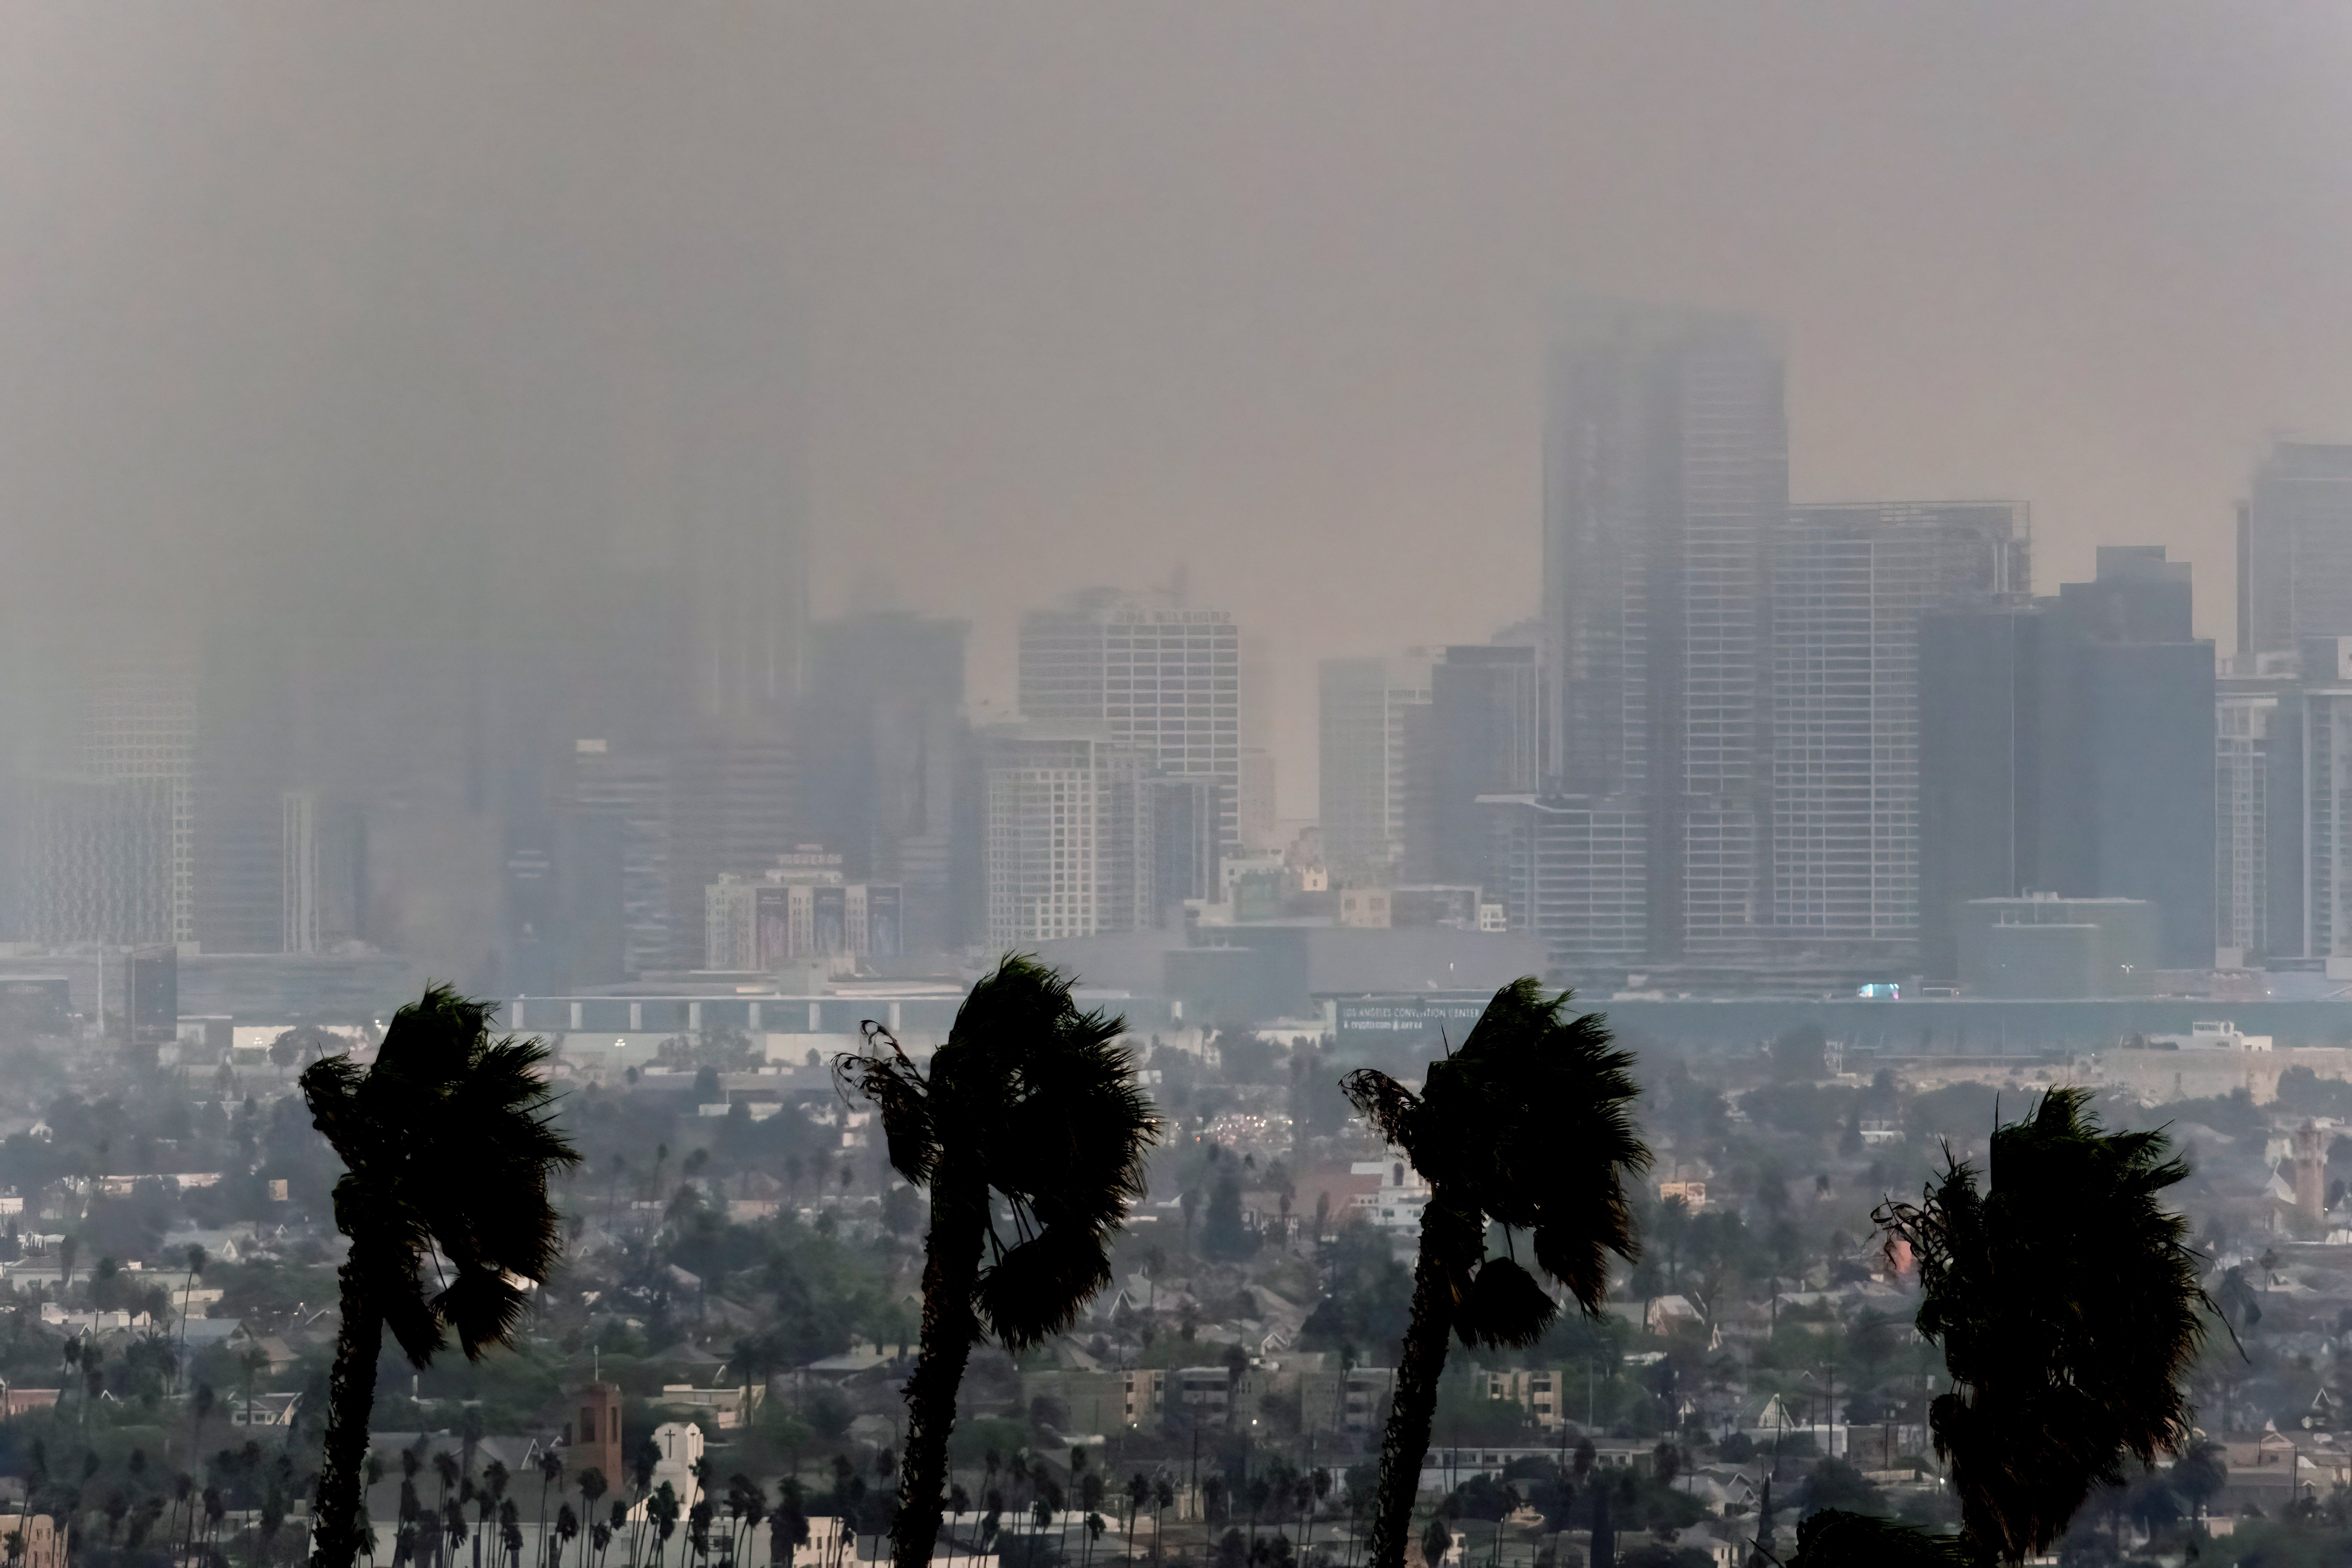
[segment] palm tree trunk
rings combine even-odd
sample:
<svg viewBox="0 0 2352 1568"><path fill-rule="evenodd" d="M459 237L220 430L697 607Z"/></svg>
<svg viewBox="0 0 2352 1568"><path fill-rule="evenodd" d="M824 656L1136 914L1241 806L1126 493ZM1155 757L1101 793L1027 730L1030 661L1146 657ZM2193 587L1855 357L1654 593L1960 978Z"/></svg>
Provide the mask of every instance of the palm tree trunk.
<svg viewBox="0 0 2352 1568"><path fill-rule="evenodd" d="M353 1258L339 1269L341 1319L329 1384L329 1408L314 1510L312 1568L351 1568L360 1549L360 1524L376 1367L382 1339L382 1315L364 1285L359 1261Z"/></svg>
<svg viewBox="0 0 2352 1568"><path fill-rule="evenodd" d="M1370 1542L1370 1568L1404 1568L1422 1460L1427 1448L1451 1326L1452 1308L1444 1259L1459 1250L1465 1231L1475 1247L1481 1240L1475 1218L1453 1212L1434 1192L1423 1213L1410 1321L1400 1361L1390 1419L1384 1435Z"/></svg>
<svg viewBox="0 0 2352 1568"><path fill-rule="evenodd" d="M892 1529L894 1568L928 1568L940 1522L947 1463L947 1441L954 1421L957 1395L977 1329L971 1300L987 1221L987 1188L964 1159L950 1154L933 1174L931 1225L927 1237L919 1360L907 1385L908 1425L903 1457L898 1507Z"/></svg>

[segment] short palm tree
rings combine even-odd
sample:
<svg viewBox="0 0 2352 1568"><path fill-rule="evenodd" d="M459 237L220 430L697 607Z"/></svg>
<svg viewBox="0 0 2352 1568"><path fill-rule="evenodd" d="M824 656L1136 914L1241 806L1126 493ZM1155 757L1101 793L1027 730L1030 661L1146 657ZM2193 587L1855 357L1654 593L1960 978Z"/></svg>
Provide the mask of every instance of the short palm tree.
<svg viewBox="0 0 2352 1568"><path fill-rule="evenodd" d="M1631 1258L1636 1248L1624 1183L1651 1159L1632 1116L1632 1057L1618 1048L1599 1016L1566 1016L1570 992L1547 999L1538 980L1528 976L1499 989L1458 1051L1430 1065L1419 1095L1372 1068L1349 1073L1341 1085L1358 1109L1411 1159L1433 1193L1423 1215L1411 1314L1382 1450L1371 1535L1372 1568L1402 1568L1409 1546L1411 1516L1451 1332L1472 1345L1532 1345L1557 1316L1557 1302L1515 1257L1487 1257L1489 1222L1528 1232L1535 1267L1564 1287L1588 1315L1598 1315L1606 1293L1610 1254Z"/></svg>
<svg viewBox="0 0 2352 1568"><path fill-rule="evenodd" d="M2107 1133L2088 1109L2088 1090L2058 1087L2026 1118L1993 1131L1986 1193L1970 1166L1952 1160L1918 1205L1885 1204L1874 1216L1891 1237L1907 1243L1919 1266L1924 1299L1916 1321L1922 1336L1941 1344L1954 1387L1933 1401L1929 1415L1937 1453L1948 1460L1972 1556L2014 1563L2046 1550L2095 1486L2120 1481L2125 1454L2150 1463L2161 1450L2178 1452L2191 1436L2180 1381L2202 1345L2210 1302L2198 1282L2205 1260L2188 1245L2186 1221L2158 1198L2189 1173L2162 1131Z"/></svg>
<svg viewBox="0 0 2352 1568"><path fill-rule="evenodd" d="M960 1008L947 1041L920 1072L885 1029L868 1024L869 1051L836 1061L838 1075L878 1107L893 1168L930 1196L919 1362L906 1386L909 1417L892 1542L897 1568L921 1568L929 1563L941 1519L950 1429L970 1350L983 1331L1016 1352L1069 1327L1080 1307L1110 1280L1108 1243L1130 1203L1145 1195L1144 1153L1159 1125L1120 1039L1124 1020L1076 1007L1067 976L1017 954L980 981ZM1000 1198L1013 1231L1009 1241L997 1228Z"/></svg>
<svg viewBox="0 0 2352 1568"><path fill-rule="evenodd" d="M560 1253L558 1220L548 1196L549 1173L579 1157L551 1120L549 1091L537 1072L548 1051L541 1041L490 1037L488 1008L437 985L395 1015L371 1068L339 1055L313 1063L299 1080L314 1120L346 1167L333 1192L337 1226L351 1241L340 1275L341 1321L329 1388L329 1409L312 1531L317 1568L349 1568L361 1547L362 1482L377 1360L386 1327L415 1366L427 1366L452 1329L469 1360L509 1338L528 1305L522 1284L544 1280Z"/></svg>

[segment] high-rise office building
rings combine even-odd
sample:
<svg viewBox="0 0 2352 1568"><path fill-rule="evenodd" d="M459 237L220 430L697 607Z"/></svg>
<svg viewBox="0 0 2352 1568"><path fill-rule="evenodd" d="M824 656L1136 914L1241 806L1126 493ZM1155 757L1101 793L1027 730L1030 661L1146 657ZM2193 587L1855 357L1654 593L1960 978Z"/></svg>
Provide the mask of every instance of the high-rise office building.
<svg viewBox="0 0 2352 1568"><path fill-rule="evenodd" d="M1454 886L1479 886L1498 901L1507 872L1497 861L1492 822L1480 796L1529 795L1539 789L1543 762L1541 668L1537 647L1523 643L1447 647L1429 670L1429 701L1415 744L1421 759L1412 769L1407 805L1406 862L1411 880Z"/></svg>
<svg viewBox="0 0 2352 1568"><path fill-rule="evenodd" d="M150 786L163 803L168 818L164 838L166 863L163 881L168 900L167 941L195 942L196 886L194 768L196 737L195 690L188 671L166 653L105 658L93 672L89 700L86 769L91 779Z"/></svg>
<svg viewBox="0 0 2352 1568"><path fill-rule="evenodd" d="M2331 961L2331 974L2352 963L2352 639L2346 639L2333 668L2309 668L2318 661L2307 660L2306 685L2301 693L2303 773L2303 866L2299 892L2304 928L2303 955Z"/></svg>
<svg viewBox="0 0 2352 1568"><path fill-rule="evenodd" d="M2170 967L2209 967L2213 963L2215 664L2212 644L2191 633L2189 564L2166 561L2163 546L2102 546L2093 583L2063 584L2052 617L2060 654L2042 709L2053 775L2044 797L2042 873L2061 894L2145 900L2157 904L2163 921L2162 959Z"/></svg>
<svg viewBox="0 0 2352 1568"><path fill-rule="evenodd" d="M1652 935L1648 904L1651 886L1646 814L1623 800L1595 802L1588 797L1528 794L1480 797L1487 814L1499 883L1486 897L1503 904L1509 928L1535 931L1546 944L1548 972L1564 977L1646 963Z"/></svg>
<svg viewBox="0 0 2352 1568"><path fill-rule="evenodd" d="M2044 658L2043 613L2025 605L1929 611L1919 623L1918 841L1917 879L1922 971L1932 984L1958 984L1962 910L1970 901L2017 897L2043 887L2038 877L2043 767L2041 712Z"/></svg>
<svg viewBox="0 0 2352 1568"><path fill-rule="evenodd" d="M278 899L280 924L277 951L291 953L320 953L359 939L365 903L365 839L363 820L359 812L306 791L287 791L279 796Z"/></svg>
<svg viewBox="0 0 2352 1568"><path fill-rule="evenodd" d="M1154 772L1147 752L1111 737L1106 726L1032 721L992 727L982 735L984 794L985 935L990 947L1002 950L1035 942L1141 929L1156 922L1159 900L1153 885L1159 845L1152 816Z"/></svg>
<svg viewBox="0 0 2352 1568"><path fill-rule="evenodd" d="M1236 836L1242 854L1262 854L1278 850L1276 755L1270 749L1243 746L1236 786Z"/></svg>
<svg viewBox="0 0 2352 1568"><path fill-rule="evenodd" d="M618 828L623 971L628 976L670 969L674 963L672 873L674 823L671 761L667 757L628 751L604 737L576 739L568 809L577 813L609 817Z"/></svg>
<svg viewBox="0 0 2352 1568"><path fill-rule="evenodd" d="M677 747L669 760L668 805L670 814L667 877L672 969L706 968L704 889L724 874L758 876L803 840L797 826L803 817L796 750L764 725L750 724L716 731Z"/></svg>
<svg viewBox="0 0 2352 1568"><path fill-rule="evenodd" d="M2267 956L2302 953L2301 761L2302 706L2295 655L2243 654L2223 660L2217 679L2215 742L2215 938L2217 963L2224 967L2258 966Z"/></svg>
<svg viewBox="0 0 2352 1568"><path fill-rule="evenodd" d="M909 951L938 952L969 942L969 867L960 856L959 822L972 741L963 715L966 624L893 612L872 612L819 625L813 635L810 681L796 731L804 760L805 836L841 854L849 881L888 883L903 889L904 942Z"/></svg>
<svg viewBox="0 0 2352 1568"><path fill-rule="evenodd" d="M173 794L169 779L51 776L25 780L19 798L22 929L28 941L53 944L145 945L172 941Z"/></svg>
<svg viewBox="0 0 2352 1568"><path fill-rule="evenodd" d="M2280 442L2256 469L2247 500L2239 511L2239 649L2250 652L2294 653L2307 637L2352 635L2352 446Z"/></svg>
<svg viewBox="0 0 2352 1568"><path fill-rule="evenodd" d="M1572 310L1551 353L1546 445L1544 596L1552 787L1609 821L1640 818L1647 848L1649 959L1730 958L1754 951L1759 917L1762 793L1760 681L1765 655L1764 553L1767 534L1788 503L1782 354L1771 333L1750 320L1691 310L1591 302Z"/></svg>
<svg viewBox="0 0 2352 1568"><path fill-rule="evenodd" d="M1019 706L1024 718L1055 724L1097 724L1112 743L1141 752L1149 766L1168 775L1212 778L1220 790L1219 841L1228 853L1237 842L1241 694L1239 635L1228 611L1185 607L1175 595L1133 595L1092 589L1024 617L1019 644Z"/></svg>
<svg viewBox="0 0 2352 1568"><path fill-rule="evenodd" d="M2029 521L2021 502L1796 505L1773 530L1770 552L1769 900L1772 938L1796 951L1908 963L1919 934L1919 753L1920 618L1936 610L2000 603L2029 591Z"/></svg>
<svg viewBox="0 0 2352 1568"><path fill-rule="evenodd" d="M1319 667L1318 739L1318 793L1325 861L1332 876L1351 886L1388 887L1402 880L1418 718L1430 702L1430 663L1417 655L1400 658L1346 658L1323 660Z"/></svg>
<svg viewBox="0 0 2352 1568"><path fill-rule="evenodd" d="M1923 624L1920 746L1923 955L1931 982L1957 978L1958 905L1969 900L2050 892L2067 898L2120 898L2152 902L2161 916L2161 962L2171 967L2208 966L2215 960L2215 679L2212 645L2191 636L2189 564L2166 561L2161 547L2101 547L2095 581L2068 584L2032 606L1929 615Z"/></svg>
<svg viewBox="0 0 2352 1568"><path fill-rule="evenodd" d="M1221 791L1213 780L1199 777L1170 777L1161 775L1147 782L1153 860L1151 896L1157 923L1163 927L1181 926L1187 900L1215 900L1221 897L1221 868L1227 862L1218 841Z"/></svg>
<svg viewBox="0 0 2352 1568"><path fill-rule="evenodd" d="M265 620L240 620L208 636L198 676L196 708L200 717L191 763L195 939L205 952L248 953L315 950L289 948L284 797L297 778L292 745L292 704L286 700L287 666L295 654L279 627Z"/></svg>

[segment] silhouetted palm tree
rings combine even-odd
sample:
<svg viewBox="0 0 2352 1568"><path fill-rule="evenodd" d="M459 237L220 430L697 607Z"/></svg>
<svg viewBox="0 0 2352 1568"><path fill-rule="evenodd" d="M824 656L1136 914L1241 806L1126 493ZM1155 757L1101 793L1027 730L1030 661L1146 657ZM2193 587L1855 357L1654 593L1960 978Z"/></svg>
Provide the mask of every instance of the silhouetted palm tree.
<svg viewBox="0 0 2352 1568"><path fill-rule="evenodd" d="M177 1374L184 1370L187 1360L186 1330L194 1280L207 1267L208 1259L205 1248L200 1245L193 1245L187 1247L184 1257L186 1269L181 1321L180 1368L175 1368L175 1385Z"/></svg>
<svg viewBox="0 0 2352 1568"><path fill-rule="evenodd" d="M482 1550L484 1538L488 1535L491 1521L505 1494L510 1474L502 1461L494 1458L483 1468L481 1483L475 1495L478 1512L474 1538L473 1568L482 1568Z"/></svg>
<svg viewBox="0 0 2352 1568"><path fill-rule="evenodd" d="M2162 1131L2106 1133L2087 1109L2087 1089L2053 1088L2028 1118L1994 1130L1984 1193L1971 1166L1952 1160L1918 1205L1883 1205L1874 1218L1910 1247L1919 1265L1924 1300L1916 1320L1921 1335L1942 1346L1954 1387L1931 1404L1930 1426L1961 1501L1963 1533L1976 1556L2014 1562L2046 1550L2096 1485L2119 1483L2124 1455L2149 1463L2159 1451L2179 1451L2190 1436L2179 1382L2202 1344L2210 1302L2198 1283L2204 1259L2187 1244L2187 1223L2158 1196L2189 1173Z"/></svg>
<svg viewBox="0 0 2352 1568"><path fill-rule="evenodd" d="M608 1489L607 1482L599 1468L592 1466L583 1468L574 1478L574 1484L582 1495L581 1519L593 1522L596 1517L596 1505ZM581 1568L585 1568L587 1543L583 1542L581 1557Z"/></svg>
<svg viewBox="0 0 2352 1568"><path fill-rule="evenodd" d="M1528 976L1498 990L1458 1052L1430 1065L1419 1096L1376 1070L1360 1068L1341 1081L1348 1097L1390 1142L1404 1151L1432 1190L1422 1221L1410 1319L1383 1444L1370 1541L1373 1568L1402 1568L1450 1331L1474 1345L1532 1345L1555 1319L1557 1302L1515 1258L1486 1256L1489 1221L1527 1232L1535 1266L1565 1287L1586 1314L1597 1316L1606 1294L1609 1254L1631 1258L1635 1248L1624 1181L1650 1162L1630 1109L1636 1093L1630 1054L1617 1049L1600 1016L1564 1016L1570 992L1547 1000L1538 981Z"/></svg>
<svg viewBox="0 0 2352 1568"><path fill-rule="evenodd" d="M387 1326L415 1366L428 1365L452 1328L469 1360L510 1337L529 1300L518 1282L545 1279L561 1246L556 1216L546 1194L549 1173L579 1157L549 1117L549 1092L537 1072L548 1051L539 1040L491 1039L487 1008L437 985L396 1014L372 1068L362 1068L345 1055L321 1059L304 1071L299 1081L316 1124L347 1168L334 1190L336 1223L352 1243L340 1274L341 1321L329 1389L329 1409L313 1526L314 1562L321 1568L349 1568L360 1547L361 1467L367 1447L377 1355ZM428 1258L440 1290L425 1283Z"/></svg>
<svg viewBox="0 0 2352 1568"><path fill-rule="evenodd" d="M1016 1353L1069 1327L1081 1305L1110 1280L1107 1241L1131 1203L1146 1193L1143 1155L1159 1125L1119 1040L1124 1020L1075 1006L1069 979L1027 957L1011 955L975 985L924 1075L883 1028L867 1024L868 1053L837 1059L835 1071L878 1107L892 1165L909 1184L930 1188L919 1357L907 1385L909 1417L892 1546L898 1568L925 1568L941 1522L949 1433L970 1349L983 1331ZM1011 1213L1011 1244L995 1228L998 1197Z"/></svg>

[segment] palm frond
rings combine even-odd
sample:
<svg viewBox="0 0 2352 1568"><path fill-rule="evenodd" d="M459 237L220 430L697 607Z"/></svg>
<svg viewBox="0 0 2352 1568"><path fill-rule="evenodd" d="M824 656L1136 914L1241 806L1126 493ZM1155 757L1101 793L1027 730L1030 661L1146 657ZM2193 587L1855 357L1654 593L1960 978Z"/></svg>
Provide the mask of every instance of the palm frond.
<svg viewBox="0 0 2352 1568"><path fill-rule="evenodd" d="M930 1110L929 1086L888 1030L870 1022L864 1026L868 1049L866 1053L837 1055L834 1064L835 1081L845 1091L854 1090L876 1105L881 1117L890 1164L913 1186L928 1185L940 1155L939 1133ZM890 1054L884 1057L877 1047L887 1045Z"/></svg>
<svg viewBox="0 0 2352 1568"><path fill-rule="evenodd" d="M372 1077L380 1074L405 1078L420 1083L447 1083L461 1074L486 1035L493 1007L463 996L445 984L430 984L418 1002L404 1005L396 1012L380 1047Z"/></svg>
<svg viewBox="0 0 2352 1568"><path fill-rule="evenodd" d="M434 1313L456 1331L461 1348L468 1360L478 1360L492 1344L507 1342L528 1311L529 1297L504 1274L482 1268L460 1268L450 1284L429 1302Z"/></svg>
<svg viewBox="0 0 2352 1568"><path fill-rule="evenodd" d="M1340 1080L1341 1091L1388 1142L1412 1154L1416 1115L1421 1104L1420 1097L1382 1072L1370 1068L1359 1068L1345 1075Z"/></svg>
<svg viewBox="0 0 2352 1568"><path fill-rule="evenodd" d="M1084 1303L1111 1280L1108 1257L1099 1239L1080 1226L1050 1224L1035 1237L1015 1247L979 1277L973 1302L991 1336L1010 1352L1024 1351L1069 1329Z"/></svg>
<svg viewBox="0 0 2352 1568"><path fill-rule="evenodd" d="M346 1055L321 1058L304 1070L297 1081L318 1130L348 1162L360 1139L358 1090L366 1072Z"/></svg>
<svg viewBox="0 0 2352 1568"><path fill-rule="evenodd" d="M1493 1258L1481 1263L1465 1300L1454 1312L1454 1325L1465 1343L1474 1348L1525 1348L1538 1342L1557 1317L1558 1304L1524 1268L1509 1258Z"/></svg>

